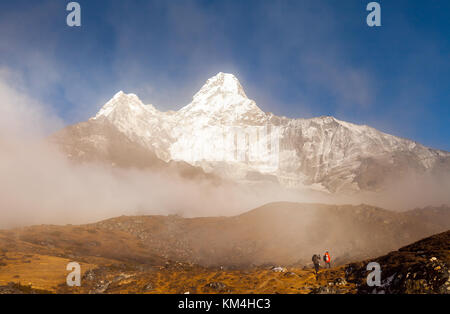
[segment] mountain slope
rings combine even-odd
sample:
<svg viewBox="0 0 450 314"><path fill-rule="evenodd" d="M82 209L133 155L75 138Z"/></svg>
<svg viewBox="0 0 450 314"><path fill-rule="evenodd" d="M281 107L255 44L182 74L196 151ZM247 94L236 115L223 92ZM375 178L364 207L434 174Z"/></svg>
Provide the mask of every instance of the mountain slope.
<svg viewBox="0 0 450 314"><path fill-rule="evenodd" d="M338 206L284 203L275 203L255 209L242 215L228 218L223 217L186 219L174 216L152 216L120 217L86 225L74 226L43 225L9 230L0 230L0 293L179 293L304 293L370 293L374 292L397 293L449 293L449 231L424 239L423 238L448 229L450 225L450 208L446 207L419 209L403 213L397 213L370 206ZM382 268L382 288L375 291L365 285L367 263L378 261ZM82 272L82 287L69 289L65 282L67 274L66 265L74 261L80 263ZM311 256L329 249L333 259L333 269L321 269L317 277L312 269ZM424 240L405 246L420 239Z"/></svg>
<svg viewBox="0 0 450 314"><path fill-rule="evenodd" d="M450 231L446 231L401 248L384 256L379 257L373 260L357 263L353 263L347 266L346 271L347 279L352 282L356 283L358 288L357 292L362 294L373 293L404 294L450 294ZM369 287L365 279L367 275L366 266L369 262L375 262L380 264L382 272L381 287Z"/></svg>
<svg viewBox="0 0 450 314"><path fill-rule="evenodd" d="M150 267L145 265L90 256L76 257L81 265L82 278L81 287L67 287L65 280L67 275L66 266L72 260L61 256L32 253L24 254L19 252L0 250L0 294L65 293L191 293L225 294L230 293L265 294L283 293L290 294L343 294L354 293L365 294L369 293L414 294L422 293L431 294L450 294L449 270L450 260L450 230L414 243L381 257L373 259L382 265L381 279L383 287L367 287L366 279L369 272L366 268L368 261L353 263L329 269L320 269L317 277L311 267L256 267L240 269L207 268L196 265L183 263L165 263L164 266Z"/></svg>
<svg viewBox="0 0 450 314"><path fill-rule="evenodd" d="M372 128L340 121L332 117L323 117L308 119L290 119L263 112L245 93L237 78L230 74L220 73L208 80L199 92L195 94L191 103L176 112L161 112L151 105L144 105L136 95L119 92L88 122L111 124L131 141L145 147L163 161L182 161L228 178L246 182L258 181L268 179L278 181L281 185L294 188L310 186L331 192L367 190L380 190L390 182L411 175L420 176L424 175L436 176L450 173L450 153L425 147L415 142L383 133ZM82 138L96 134L71 134L70 136Z"/></svg>
<svg viewBox="0 0 450 314"><path fill-rule="evenodd" d="M125 134L119 131L118 128L106 119L98 119L96 120L91 120L67 127L51 136L49 140L57 146L70 160L83 163L89 162L104 163L113 167L128 168L149 169L155 171L162 171L166 174L180 175L180 176L191 179L207 179L213 182L219 182L218 178L210 174L206 174L202 169L181 161L177 162L173 161L166 162L157 157L154 151L150 150L139 141L134 141Z"/></svg>
<svg viewBox="0 0 450 314"><path fill-rule="evenodd" d="M183 218L176 216L144 216L130 217L124 216L82 226L39 226L0 232L0 247L20 247L26 244L39 245L44 247L39 251L57 249L74 256L98 255L102 257L128 261L132 260L151 263L157 257L163 259L210 266L247 267L252 265L277 264L309 264L313 254L327 250L330 251L336 264L378 256L427 236L450 229L450 207L418 209L413 212L397 213L366 205L354 206L343 206L288 203L273 203L238 216L229 217Z"/></svg>

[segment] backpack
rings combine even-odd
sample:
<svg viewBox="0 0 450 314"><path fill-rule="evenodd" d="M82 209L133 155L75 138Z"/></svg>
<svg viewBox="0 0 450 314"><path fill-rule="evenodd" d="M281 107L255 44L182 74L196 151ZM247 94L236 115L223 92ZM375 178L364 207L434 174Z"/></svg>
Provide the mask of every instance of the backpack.
<svg viewBox="0 0 450 314"><path fill-rule="evenodd" d="M320 261L320 257L317 255L313 255L312 260L314 264L316 264Z"/></svg>

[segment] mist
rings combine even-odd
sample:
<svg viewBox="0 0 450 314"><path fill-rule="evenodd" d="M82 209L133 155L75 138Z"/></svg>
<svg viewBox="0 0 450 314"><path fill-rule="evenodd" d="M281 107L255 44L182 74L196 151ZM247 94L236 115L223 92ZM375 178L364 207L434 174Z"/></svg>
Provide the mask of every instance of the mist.
<svg viewBox="0 0 450 314"><path fill-rule="evenodd" d="M122 215L163 214L177 214L190 217L197 216L232 215L265 203L271 199L267 194L268 188L255 192L251 188L229 183L214 185L207 181L185 179L176 175L133 169L116 169L100 164L76 164L70 161L55 147L45 140L49 134L63 127L61 120L47 107L28 96L20 87L20 79L14 79L14 74L3 68L1 72L0 87L1 102L0 114L0 228L37 224L74 224L91 222Z"/></svg>
<svg viewBox="0 0 450 314"><path fill-rule="evenodd" d="M302 200L298 193L284 191L278 187L270 185L247 186L228 182L213 184L207 180L195 180L183 178L176 175L146 170L112 168L106 165L93 163L83 164L73 163L46 139L51 133L63 128L64 124L48 107L27 95L19 77L7 69L1 69L0 74L0 193L0 228L5 228L37 224L74 224L87 223L122 215L175 214L187 217L204 216L234 215L272 201L283 200Z"/></svg>
<svg viewBox="0 0 450 314"><path fill-rule="evenodd" d="M270 202L281 201L338 204L352 204L367 203L391 209L402 210L430 205L450 204L449 192L450 180L448 173L444 173L438 181L433 178L408 178L398 182L391 182L387 191L382 194L333 195L310 190L288 190L272 183L249 185L240 184L224 181L215 185L205 179L186 179L175 174L146 170L112 168L106 165L94 163L77 164L70 161L59 150L46 140L49 134L62 128L65 123L47 106L31 98L21 86L21 79L6 69L0 69L0 228L6 228L37 224L76 224L87 223L122 215L176 214L186 217L211 216L227 216L239 214Z"/></svg>

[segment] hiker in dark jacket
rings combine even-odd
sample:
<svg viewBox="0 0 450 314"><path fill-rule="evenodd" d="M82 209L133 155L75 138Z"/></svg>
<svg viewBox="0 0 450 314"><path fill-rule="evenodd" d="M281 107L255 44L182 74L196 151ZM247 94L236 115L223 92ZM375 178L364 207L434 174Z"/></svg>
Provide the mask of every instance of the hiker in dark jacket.
<svg viewBox="0 0 450 314"><path fill-rule="evenodd" d="M317 275L320 267L320 255L316 254L314 254L312 258L312 261L314 265L314 268Z"/></svg>

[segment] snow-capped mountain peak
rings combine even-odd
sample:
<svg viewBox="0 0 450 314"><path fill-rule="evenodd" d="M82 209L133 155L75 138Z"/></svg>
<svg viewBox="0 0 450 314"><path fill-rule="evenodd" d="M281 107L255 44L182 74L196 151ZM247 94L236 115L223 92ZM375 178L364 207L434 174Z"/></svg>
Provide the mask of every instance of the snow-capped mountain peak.
<svg viewBox="0 0 450 314"><path fill-rule="evenodd" d="M193 119L202 120L207 123L214 122L219 122L223 124L233 124L237 121L253 119L262 119L265 117L265 113L259 108L253 100L249 99L239 81L234 75L220 72L212 78L208 79L199 91L195 94L191 103L178 111L177 116L183 121Z"/></svg>
<svg viewBox="0 0 450 314"><path fill-rule="evenodd" d="M208 79L199 92L194 95L193 99L201 98L202 99L209 96L212 96L219 93L222 94L230 94L239 95L242 97L247 98L247 97L238 79L232 74L220 72L216 75Z"/></svg>
<svg viewBox="0 0 450 314"><path fill-rule="evenodd" d="M137 95L131 93L127 94L122 91L117 92L113 98L106 103L97 114L94 118L95 119L102 117L112 118L118 115L131 115L154 114L157 110L151 105L144 105Z"/></svg>
<svg viewBox="0 0 450 314"><path fill-rule="evenodd" d="M146 105L134 94L127 94L121 91L114 95L114 97L106 103L92 120L106 120L113 124L117 129L126 135L132 140L152 149L162 149L161 135L167 127L166 115L158 110L150 104ZM167 161L167 157L162 153L157 156Z"/></svg>

